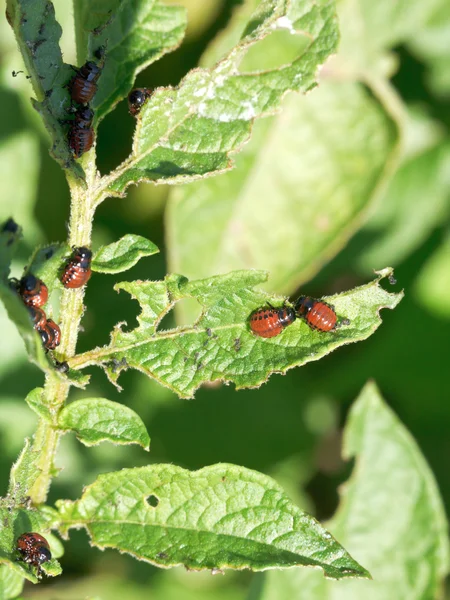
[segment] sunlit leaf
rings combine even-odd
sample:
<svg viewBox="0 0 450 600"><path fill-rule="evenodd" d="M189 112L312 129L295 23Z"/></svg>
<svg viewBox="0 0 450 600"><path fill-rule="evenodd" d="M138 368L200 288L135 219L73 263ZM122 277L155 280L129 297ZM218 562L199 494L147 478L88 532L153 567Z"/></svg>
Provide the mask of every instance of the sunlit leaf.
<svg viewBox="0 0 450 600"><path fill-rule="evenodd" d="M251 141L236 159L236 168L226 174L177 188L172 192L168 216L170 269L197 278L241 268L257 268L270 270L269 289L288 293L317 272L323 263L339 251L362 221L396 151L398 135L396 126L380 104L360 84L324 82L308 96L291 95L284 101L280 115L256 123Z"/></svg>
<svg viewBox="0 0 450 600"><path fill-rule="evenodd" d="M84 44L87 30L90 30L88 45L90 58L95 60L95 52L103 46L105 53L104 66L98 84L98 91L95 95L92 105L99 120L121 100L126 97L132 88L136 74L165 54L177 48L183 39L186 26L186 11L182 6L168 5L162 0L125 0L106 3L101 0L81 0L76 2L77 8L76 12L78 29L85 29L79 33L78 42ZM79 55L85 56L87 48L78 46Z"/></svg>
<svg viewBox="0 0 450 600"><path fill-rule="evenodd" d="M102 196L122 194L128 185L143 180L164 182L188 181L206 174L215 173L231 168L230 153L238 151L249 136L253 121L257 117L270 114L277 110L285 93L290 90L306 92L315 86L317 69L336 48L338 37L334 1L324 0L318 3L311 0L293 0L287 4L284 0L264 0L248 21L238 45L210 69L202 68L191 71L175 89L157 89L139 114L131 156L105 179L99 192ZM268 65L263 63L271 54L264 51L264 40L280 32L295 39L295 51L287 64ZM246 71L244 57L251 51L258 53L263 62L257 70Z"/></svg>
<svg viewBox="0 0 450 600"><path fill-rule="evenodd" d="M67 168L71 167L77 176L82 176L82 170L73 160L72 155L67 143L67 126L63 124L67 119L67 109L70 104L68 91L65 86L74 74L70 66L63 63L59 42L61 35L61 28L55 17L54 5L48 0L7 0L7 13L8 21L13 29L28 72L35 96L33 104L43 120L51 141L51 147L50 154L62 167Z"/></svg>
<svg viewBox="0 0 450 600"><path fill-rule="evenodd" d="M367 571L352 559L338 543L311 517L292 504L279 486L271 479L254 471L231 465L215 465L193 473L172 465L155 465L102 475L84 491L82 498L76 502L62 501L58 503L62 518L62 528L86 527L93 543L101 548L112 547L161 566L183 565L194 570L228 568L262 570L267 568L312 565L321 567L327 576L339 579L345 577L368 577Z"/></svg>
<svg viewBox="0 0 450 600"><path fill-rule="evenodd" d="M235 382L237 388L260 386L274 372L284 372L288 369L320 358L342 345L366 339L381 325L379 312L382 307L394 308L402 298L402 294L387 293L379 284L380 279L391 275L391 270L385 268L373 282L342 294L327 298L335 307L339 319L350 319L350 324L328 333L312 331L304 321L297 320L276 337L267 339L254 335L249 328L249 316L257 308L268 305L281 306L286 300L254 288L266 281L267 274L256 271L239 271L202 280L190 281L180 276L170 276L160 282L121 282L115 288L126 290L141 304L142 312L138 317L139 327L126 333L118 325L113 333L110 345L92 350L69 360L70 367L78 369L94 363L103 367L112 381L116 381L121 371L131 367L139 370L170 388L183 397L190 397L203 382L218 380ZM169 330L158 330L158 324L175 303L183 298L195 298L204 310L194 325Z"/></svg>

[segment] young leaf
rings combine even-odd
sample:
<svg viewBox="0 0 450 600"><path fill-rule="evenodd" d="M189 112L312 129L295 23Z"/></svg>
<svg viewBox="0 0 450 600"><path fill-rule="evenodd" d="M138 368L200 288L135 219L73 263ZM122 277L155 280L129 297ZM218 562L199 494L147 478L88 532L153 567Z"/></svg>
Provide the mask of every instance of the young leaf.
<svg viewBox="0 0 450 600"><path fill-rule="evenodd" d="M55 17L54 6L50 0L7 0L7 7L6 12L8 21L13 29L32 84L35 97L33 104L35 108L41 115L52 142L50 154L64 168L72 168L75 174L80 178L83 174L81 167L73 161L72 155L67 142L67 127L63 125L67 117L67 109L70 105L69 94L65 86L74 74L71 68L63 63L59 42L61 35L61 28Z"/></svg>
<svg viewBox="0 0 450 600"><path fill-rule="evenodd" d="M25 399L29 407L40 417L49 423L54 423L56 414L50 409L45 401L45 397L43 395L45 389L38 387L29 392Z"/></svg>
<svg viewBox="0 0 450 600"><path fill-rule="evenodd" d="M6 573L4 569L9 568L17 575L34 583L38 582L35 572L35 568L17 560L16 543L18 537L25 532L36 532L42 534L47 540L52 551L53 536L47 536L46 532L55 525L55 518L57 514L51 507L33 508L27 505L28 499L21 496L20 490L15 490L5 498L0 498L0 521L2 525L0 540L0 568ZM49 576L56 576L61 572L61 568L57 560L53 559L41 567ZM13 576L13 580L18 586L18 578Z"/></svg>
<svg viewBox="0 0 450 600"><path fill-rule="evenodd" d="M343 453L345 459L356 458L356 463L352 477L342 491L341 503L336 515L329 524L329 528L337 537L371 572L374 581L355 584L344 582L338 586L319 577L314 572L294 571L268 574L261 594L257 596L258 600L277 600L281 597L293 600L361 600L377 600L390 598L416 600L437 598L448 570L449 553L445 513L435 480L415 441L383 400L374 384L369 382L352 408L345 430Z"/></svg>
<svg viewBox="0 0 450 600"><path fill-rule="evenodd" d="M90 59L96 60L95 52L104 47L105 55L104 66L98 82L98 90L92 102L98 119L102 119L121 100L126 97L133 86L134 80L138 73L167 53L177 48L183 39L186 27L186 11L182 6L168 5L159 0L124 0L106 5L108 10L105 9L105 2L101 0L80 0L76 5L77 29L85 29L78 37L78 48L79 56L84 56L86 31L90 30L88 43Z"/></svg>
<svg viewBox="0 0 450 600"><path fill-rule="evenodd" d="M30 439L26 438L24 442L24 446L17 460L14 464L11 469L9 485L9 495L21 498L26 498L40 474L40 470L38 466L39 452L31 447Z"/></svg>
<svg viewBox="0 0 450 600"><path fill-rule="evenodd" d="M91 266L92 270L103 273L117 273L128 270L136 264L141 257L147 257L159 252L158 247L145 238L141 236L133 234L127 234L118 241L114 243L102 247L94 254Z"/></svg>
<svg viewBox="0 0 450 600"><path fill-rule="evenodd" d="M266 381L272 372L284 372L288 369L320 358L342 345L366 339L381 325L380 308L394 308L404 295L388 293L379 284L380 280L391 275L392 269L384 269L373 282L342 294L326 299L335 306L339 319L350 319L350 324L328 333L312 331L305 322L298 320L288 327L277 337L265 339L252 333L247 322L254 309L270 304L280 307L286 300L253 288L267 280L267 274L256 271L239 271L202 280L190 281L180 276L170 276L160 282L121 282L115 288L126 290L141 304L142 311L138 318L139 327L126 333L118 325L113 333L110 345L92 350L69 360L70 367L77 369L93 364L101 365L114 383L123 369L130 367L140 370L173 390L182 397L189 398L202 383L217 380L234 382L237 388L255 387ZM157 327L164 315L182 298L195 298L204 310L194 325L165 331L158 331Z"/></svg>
<svg viewBox="0 0 450 600"><path fill-rule="evenodd" d="M157 565L167 567L182 565L194 570L227 568L261 570L269 568L306 565L321 567L327 576L338 579L346 577L368 577L368 572L351 558L347 553L317 521L292 504L279 485L268 477L242 467L220 464L192 472L170 465L155 465L102 475L91 485L86 488L81 499L75 502L65 501L58 502L64 531L74 527L86 527L93 543L101 548L112 547Z"/></svg>
<svg viewBox="0 0 450 600"><path fill-rule="evenodd" d="M328 81L324 79L318 89L304 97L289 95L283 103L281 114L256 123L251 141L236 159L236 168L218 178L210 178L174 189L170 197L168 218L171 270L195 278L242 268L262 268L271 271L270 289L288 293L316 273L324 262L340 250L360 223L387 172L396 151L398 136L397 128L380 103L359 84Z"/></svg>
<svg viewBox="0 0 450 600"><path fill-rule="evenodd" d="M61 429L74 432L79 440L87 446L96 445L103 441L109 441L116 444L139 444L145 449L149 449L150 439L145 426L140 417L131 409L118 403L102 398L86 398L73 402L65 407L59 415L58 426Z"/></svg>
<svg viewBox="0 0 450 600"><path fill-rule="evenodd" d="M176 89L160 89L155 91L140 113L135 134L131 156L108 176L104 178L100 195L122 195L129 184L144 180L162 182L188 181L231 168L230 153L238 151L249 136L254 118L272 113L278 109L282 98L289 89L305 92L314 87L317 69L336 48L338 36L334 1L325 0L318 3L313 0L265 0L250 18L237 46L210 69L203 68L191 71ZM249 72L238 70L241 62L250 50L264 56L264 40L269 36L287 30L298 43L293 57L285 64Z"/></svg>

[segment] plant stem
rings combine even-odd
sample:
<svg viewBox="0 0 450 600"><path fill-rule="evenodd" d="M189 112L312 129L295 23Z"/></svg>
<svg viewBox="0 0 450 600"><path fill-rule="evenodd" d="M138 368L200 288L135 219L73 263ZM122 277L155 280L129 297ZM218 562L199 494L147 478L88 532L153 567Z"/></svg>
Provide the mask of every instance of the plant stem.
<svg viewBox="0 0 450 600"><path fill-rule="evenodd" d="M29 495L33 504L45 503L52 478L58 473L54 467L54 461L61 434L57 427L59 413L64 405L71 385L56 372L47 374L43 396L54 417L52 424L41 417L34 437L32 449L40 455L37 467L41 473L29 491ZM71 193L71 208L69 226L69 238L68 242L70 246L91 246L92 225L95 211L95 203L92 191L95 187L96 180L95 153L93 150L83 161L86 175L86 184L74 178L68 172L67 177ZM61 299L60 312L61 343L59 348L58 356L60 360L66 360L74 356L80 323L84 310L83 304L84 288L78 289L64 289Z"/></svg>

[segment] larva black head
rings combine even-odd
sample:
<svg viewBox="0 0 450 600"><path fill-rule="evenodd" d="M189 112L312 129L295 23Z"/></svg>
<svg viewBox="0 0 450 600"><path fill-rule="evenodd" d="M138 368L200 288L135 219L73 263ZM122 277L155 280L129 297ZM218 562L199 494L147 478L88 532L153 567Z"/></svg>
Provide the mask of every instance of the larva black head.
<svg viewBox="0 0 450 600"><path fill-rule="evenodd" d="M148 98L150 97L151 93L150 89L144 88L138 88L131 91L128 97L128 102L129 112L132 116L136 116L140 111Z"/></svg>
<svg viewBox="0 0 450 600"><path fill-rule="evenodd" d="M307 296L300 296L296 301L294 306L295 310L299 316L303 316L307 314L311 309L316 301L312 298Z"/></svg>
<svg viewBox="0 0 450 600"><path fill-rule="evenodd" d="M34 275L30 274L26 274L20 281L20 287L22 291L31 292L37 289L38 289L38 281L37 279Z"/></svg>
<svg viewBox="0 0 450 600"><path fill-rule="evenodd" d="M92 61L88 61L79 69L79 73L86 81L91 82L95 82L99 77L101 73L101 69L96 63Z"/></svg>
<svg viewBox="0 0 450 600"><path fill-rule="evenodd" d="M92 257L92 252L89 248L85 247L76 247L78 248L74 248L74 259L81 261L90 261Z"/></svg>
<svg viewBox="0 0 450 600"><path fill-rule="evenodd" d="M41 546L37 548L36 553L36 562L40 565L51 560L52 557L49 548L48 548L44 546Z"/></svg>

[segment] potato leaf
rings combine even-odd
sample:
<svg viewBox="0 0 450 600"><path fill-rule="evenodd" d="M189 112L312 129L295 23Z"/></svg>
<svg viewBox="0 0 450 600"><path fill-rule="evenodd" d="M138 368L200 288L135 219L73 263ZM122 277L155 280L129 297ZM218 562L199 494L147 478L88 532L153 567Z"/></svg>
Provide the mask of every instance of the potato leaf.
<svg viewBox="0 0 450 600"><path fill-rule="evenodd" d="M195 570L225 568L263 570L268 568L306 565L321 567L327 576L338 579L346 577L369 577L367 571L352 559L333 537L324 530L316 520L293 505L278 484L262 474L232 465L219 464L194 472L172 465L155 465L102 475L91 485L86 488L81 499L75 502L61 501L57 503L61 514L61 527L63 531L73 528L85 527L95 545L101 548L112 547L162 567L182 565Z"/></svg>
<svg viewBox="0 0 450 600"><path fill-rule="evenodd" d="M251 332L248 321L250 314L257 308L268 305L281 306L287 300L273 296L254 287L265 282L268 275L259 271L239 271L202 280L190 281L180 276L169 276L163 281L140 281L119 283L115 287L129 292L141 305L142 311L138 318L139 327L126 333L119 324L113 332L110 345L94 349L69 360L70 367L77 369L96 364L103 367L111 380L115 383L122 369L135 368L175 391L181 397L190 398L202 383L217 380L234 382L237 388L255 387L266 381L272 372L284 372L288 369L320 358L342 345L366 339L381 325L379 312L382 307L395 308L403 294L388 293L379 284L380 280L391 275L391 269L384 269L372 283L326 299L335 306L339 320L350 319L350 324L328 333L312 331L304 321L297 320L276 337L266 340ZM169 330L159 330L157 326L166 313L182 298L195 298L202 307L202 314L193 325Z"/></svg>
<svg viewBox="0 0 450 600"><path fill-rule="evenodd" d="M141 111L137 124L131 156L114 171L104 178L99 192L102 196L123 194L127 186L142 180L172 183L191 180L231 168L230 153L238 151L249 136L254 118L274 113L278 108L285 93L290 90L306 92L314 87L318 68L336 48L338 36L334 2L330 0L318 2L311 0L263 0L248 21L238 44L211 68L200 68L189 72L177 88L157 89ZM287 63L248 71L240 63L251 50L267 56L264 50L264 39L281 32L290 36L297 41L296 51Z"/></svg>
<svg viewBox="0 0 450 600"><path fill-rule="evenodd" d="M132 410L126 406L103 398L86 398L72 402L61 411L58 420L58 427L66 431L73 431L81 442L87 446L96 445L104 441L109 441L116 444L139 444L145 449L149 449L150 439L145 426L140 417Z"/></svg>
<svg viewBox="0 0 450 600"><path fill-rule="evenodd" d="M354 556L370 569L374 581L353 583L345 582L339 585L326 581L315 573L302 570L268 574L260 592L254 596L254 600L277 600L281 598L317 600L378 600L392 598L415 600L426 600L440 597L440 590L448 570L449 550L445 512L434 477L415 441L384 401L375 385L370 382L363 390L351 410L345 431L343 453L345 459L356 459L353 475L342 490L340 507L328 527Z"/></svg>
<svg viewBox="0 0 450 600"><path fill-rule="evenodd" d="M141 257L147 257L159 252L158 247L145 238L141 236L133 234L127 234L115 243L102 247L94 254L91 266L92 270L101 273L117 273L125 271L131 268L138 262Z"/></svg>

